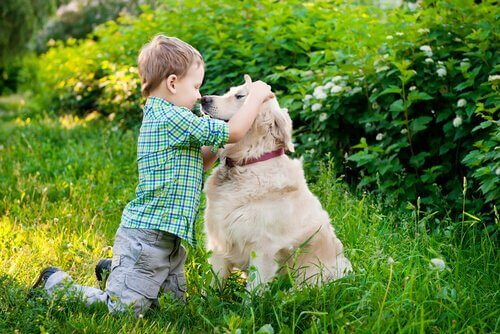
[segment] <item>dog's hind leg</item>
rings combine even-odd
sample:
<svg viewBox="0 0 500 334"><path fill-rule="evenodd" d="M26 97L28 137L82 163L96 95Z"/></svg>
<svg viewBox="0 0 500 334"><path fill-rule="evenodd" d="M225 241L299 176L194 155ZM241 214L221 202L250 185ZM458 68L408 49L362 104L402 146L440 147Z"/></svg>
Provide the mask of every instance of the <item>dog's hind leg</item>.
<svg viewBox="0 0 500 334"><path fill-rule="evenodd" d="M229 276L231 268L230 262L222 255L214 252L208 260L209 264L211 265L215 275L212 280L211 285L213 287L217 287L222 288L224 285L225 279Z"/></svg>
<svg viewBox="0 0 500 334"><path fill-rule="evenodd" d="M269 283L274 277L278 269L278 265L275 260L275 256L276 254L268 252L253 252L252 257L249 264L248 273L247 290L252 291L256 289L259 285Z"/></svg>

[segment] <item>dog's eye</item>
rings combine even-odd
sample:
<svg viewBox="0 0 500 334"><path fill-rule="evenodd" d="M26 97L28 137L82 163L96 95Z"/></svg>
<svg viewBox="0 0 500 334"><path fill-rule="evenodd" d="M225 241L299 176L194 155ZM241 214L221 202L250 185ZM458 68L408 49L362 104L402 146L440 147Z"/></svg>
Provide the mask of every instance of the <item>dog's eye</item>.
<svg viewBox="0 0 500 334"><path fill-rule="evenodd" d="M236 99L241 99L245 97L247 95L237 95L239 94L235 95Z"/></svg>

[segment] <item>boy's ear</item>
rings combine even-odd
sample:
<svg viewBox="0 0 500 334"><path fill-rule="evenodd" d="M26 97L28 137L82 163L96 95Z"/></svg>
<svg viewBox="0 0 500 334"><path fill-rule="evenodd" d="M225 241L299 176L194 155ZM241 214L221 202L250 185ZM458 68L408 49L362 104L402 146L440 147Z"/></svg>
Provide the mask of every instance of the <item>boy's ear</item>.
<svg viewBox="0 0 500 334"><path fill-rule="evenodd" d="M172 74L168 76L166 80L166 87L169 92L173 94L177 93L176 92L176 90L177 76L174 74Z"/></svg>

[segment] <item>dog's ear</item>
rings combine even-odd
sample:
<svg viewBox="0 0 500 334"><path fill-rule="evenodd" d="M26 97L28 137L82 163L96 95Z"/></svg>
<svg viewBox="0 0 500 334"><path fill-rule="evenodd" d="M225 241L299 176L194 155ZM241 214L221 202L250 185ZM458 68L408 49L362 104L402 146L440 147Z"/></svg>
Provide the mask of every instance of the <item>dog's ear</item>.
<svg viewBox="0 0 500 334"><path fill-rule="evenodd" d="M291 134L292 130L292 122L288 114L288 110L285 108L279 108L272 111L274 121L271 127L271 132L274 138L283 144L285 149L290 152L294 152L294 146L292 142Z"/></svg>
<svg viewBox="0 0 500 334"><path fill-rule="evenodd" d="M251 78L248 74L244 74L244 80L246 85L248 85L252 83L252 79Z"/></svg>

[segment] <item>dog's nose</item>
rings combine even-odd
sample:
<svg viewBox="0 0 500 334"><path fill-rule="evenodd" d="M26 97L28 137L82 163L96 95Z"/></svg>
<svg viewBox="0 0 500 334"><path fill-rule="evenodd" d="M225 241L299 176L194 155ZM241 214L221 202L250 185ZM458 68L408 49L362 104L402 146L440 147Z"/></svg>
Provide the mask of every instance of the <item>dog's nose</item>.
<svg viewBox="0 0 500 334"><path fill-rule="evenodd" d="M212 98L207 96L203 96L201 99L201 103L203 107L204 106L208 105L212 102Z"/></svg>

